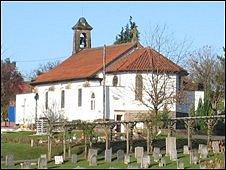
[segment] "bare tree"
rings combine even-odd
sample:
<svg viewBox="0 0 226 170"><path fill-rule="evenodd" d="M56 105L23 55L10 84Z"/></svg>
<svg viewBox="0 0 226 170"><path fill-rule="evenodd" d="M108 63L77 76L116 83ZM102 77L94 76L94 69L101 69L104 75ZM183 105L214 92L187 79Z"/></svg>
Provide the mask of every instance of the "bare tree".
<svg viewBox="0 0 226 170"><path fill-rule="evenodd" d="M224 69L224 64L222 64L221 60L219 61L216 54L214 54L212 48L209 46L204 46L203 48L194 52L190 55L189 65L189 69L191 74L191 77L198 83L203 83L204 89L204 101L201 111L202 109L202 111L198 113L206 116L217 115L222 101L224 96L224 76L225 72ZM214 127L217 123L219 119L208 119L210 120L206 120L207 128L208 141L207 142L209 143L212 132Z"/></svg>
<svg viewBox="0 0 226 170"><path fill-rule="evenodd" d="M186 57L188 54L192 43L188 38L184 37L182 41L176 41L176 38L174 37L174 33L169 31L169 27L166 24L162 25L157 25L159 24L152 26L149 27L149 30L145 31L143 35L146 47L147 46L149 46L165 56L176 63L176 64L180 64L182 66L184 65L186 58Z"/></svg>
<svg viewBox="0 0 226 170"><path fill-rule="evenodd" d="M43 111L44 117L47 118L48 128L48 160L51 160L52 150L52 143L54 127L53 128L54 123L59 122L63 122L64 118L64 113L60 110L59 109L59 108L56 103L53 103L47 110ZM63 123L62 126L63 128Z"/></svg>

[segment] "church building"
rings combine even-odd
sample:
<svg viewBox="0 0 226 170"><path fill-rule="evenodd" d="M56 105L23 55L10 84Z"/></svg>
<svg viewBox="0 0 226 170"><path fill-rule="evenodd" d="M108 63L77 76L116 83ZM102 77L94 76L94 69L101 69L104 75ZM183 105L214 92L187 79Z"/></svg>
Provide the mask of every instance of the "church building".
<svg viewBox="0 0 226 170"><path fill-rule="evenodd" d="M31 84L34 88L33 93L21 94L16 96L16 124L33 123L38 119L45 116L46 110L52 109L63 114L64 118L70 121L79 119L82 120L91 121L103 119L108 120L124 120L126 121L135 119L140 114L150 112L151 105L154 98L150 93L156 92L168 95L175 96L181 88L181 77L188 75L187 71L150 47L143 47L137 40L135 36L131 42L121 44L98 47L91 48L91 32L93 28L89 25L85 18L81 17L78 21L72 28L74 32L73 39L73 48L71 56L54 68L38 76ZM178 115L182 116L187 114L189 109L188 105L184 106L175 101L171 102L166 102L167 98L159 109L162 110L164 106L169 110L172 117L176 117ZM191 102L197 102L200 97L204 97L202 92L196 92ZM160 74L157 84L153 84L153 77L157 78Z"/></svg>

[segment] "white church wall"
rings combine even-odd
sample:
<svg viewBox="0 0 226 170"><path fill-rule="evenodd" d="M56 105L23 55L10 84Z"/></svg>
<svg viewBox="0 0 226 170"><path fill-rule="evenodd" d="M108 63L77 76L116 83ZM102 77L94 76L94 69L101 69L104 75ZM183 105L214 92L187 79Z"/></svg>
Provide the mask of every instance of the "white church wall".
<svg viewBox="0 0 226 170"><path fill-rule="evenodd" d="M35 93L30 93L26 94L22 94L16 95L16 110L15 123L18 124L23 124L28 123L26 124L34 123L35 117L35 98L34 100Z"/></svg>

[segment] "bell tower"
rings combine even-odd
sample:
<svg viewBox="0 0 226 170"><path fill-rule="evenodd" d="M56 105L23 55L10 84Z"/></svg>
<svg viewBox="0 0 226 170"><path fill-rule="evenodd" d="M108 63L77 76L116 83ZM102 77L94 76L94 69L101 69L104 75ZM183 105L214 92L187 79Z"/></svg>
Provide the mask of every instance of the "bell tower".
<svg viewBox="0 0 226 170"><path fill-rule="evenodd" d="M91 48L91 30L93 29L88 23L84 17L80 17L78 21L72 28L74 30L73 43L73 49L72 54L76 53L83 49L87 48Z"/></svg>

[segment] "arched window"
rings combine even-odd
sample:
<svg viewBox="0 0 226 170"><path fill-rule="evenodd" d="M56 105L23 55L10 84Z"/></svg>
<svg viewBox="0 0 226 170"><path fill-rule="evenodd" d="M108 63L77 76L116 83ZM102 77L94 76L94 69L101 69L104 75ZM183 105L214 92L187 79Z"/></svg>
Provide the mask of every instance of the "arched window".
<svg viewBox="0 0 226 170"><path fill-rule="evenodd" d="M136 74L135 87L135 100L139 100L142 101L142 97L143 85L143 80L142 75L138 74L137 76Z"/></svg>
<svg viewBox="0 0 226 170"><path fill-rule="evenodd" d="M118 84L118 77L115 75L114 74L113 81L113 86L117 86Z"/></svg>
<svg viewBox="0 0 226 170"><path fill-rule="evenodd" d="M81 33L80 36L80 48L85 48L86 46L86 33Z"/></svg>
<svg viewBox="0 0 226 170"><path fill-rule="evenodd" d="M65 91L63 89L61 92L61 108L64 108L65 106Z"/></svg>
<svg viewBox="0 0 226 170"><path fill-rule="evenodd" d="M48 92L46 92L45 95L45 108L48 109Z"/></svg>
<svg viewBox="0 0 226 170"><path fill-rule="evenodd" d="M91 98L91 110L95 110L95 95L96 94L92 93Z"/></svg>

